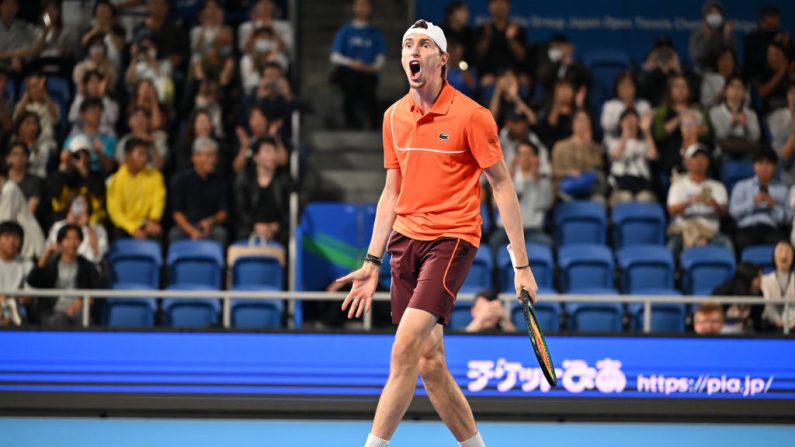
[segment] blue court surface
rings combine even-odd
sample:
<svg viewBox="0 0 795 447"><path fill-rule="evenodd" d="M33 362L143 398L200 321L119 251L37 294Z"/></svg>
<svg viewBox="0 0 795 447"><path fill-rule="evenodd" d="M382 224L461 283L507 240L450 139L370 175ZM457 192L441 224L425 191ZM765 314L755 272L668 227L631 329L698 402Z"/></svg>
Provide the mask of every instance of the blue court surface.
<svg viewBox="0 0 795 447"><path fill-rule="evenodd" d="M245 446L272 447L356 447L362 445L371 424L365 421L243 420L131 419L37 418L0 418L0 446L31 447L98 447L102 446L125 447L189 447ZM538 445L547 447L566 446L608 447L635 446L696 446L703 447L717 445L722 447L775 446L793 445L795 426L771 425L632 423L514 423L487 422L478 424L489 447ZM418 447L457 446L455 441L442 423L403 421L389 446L399 447Z"/></svg>

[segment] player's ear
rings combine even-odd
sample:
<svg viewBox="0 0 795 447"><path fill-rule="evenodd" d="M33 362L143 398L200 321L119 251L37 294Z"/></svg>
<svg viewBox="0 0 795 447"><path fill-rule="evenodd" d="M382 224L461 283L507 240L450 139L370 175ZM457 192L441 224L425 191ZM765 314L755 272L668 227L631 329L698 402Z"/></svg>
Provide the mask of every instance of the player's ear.
<svg viewBox="0 0 795 447"><path fill-rule="evenodd" d="M449 53L445 52L443 52L440 57L441 65L446 65L449 58Z"/></svg>

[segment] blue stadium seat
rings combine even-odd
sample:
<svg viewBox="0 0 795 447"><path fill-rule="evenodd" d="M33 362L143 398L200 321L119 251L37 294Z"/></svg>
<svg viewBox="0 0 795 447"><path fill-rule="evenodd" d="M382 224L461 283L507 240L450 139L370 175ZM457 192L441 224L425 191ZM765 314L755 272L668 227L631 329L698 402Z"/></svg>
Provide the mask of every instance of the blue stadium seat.
<svg viewBox="0 0 795 447"><path fill-rule="evenodd" d="M643 244L650 244L663 245L665 241L665 229L666 222L665 211L660 204L629 202L613 206L611 219L613 226L613 241L616 249L632 245Z"/></svg>
<svg viewBox="0 0 795 447"><path fill-rule="evenodd" d="M277 290L283 290L283 268L276 257L263 255L244 255L236 258L232 267L232 281L233 287L242 286L265 286L274 288ZM248 241L240 241L235 244L242 245L248 245ZM280 246L277 242L272 244Z"/></svg>
<svg viewBox="0 0 795 447"><path fill-rule="evenodd" d="M224 260L223 248L218 242L210 240L180 240L171 243L168 251L167 262L169 269L169 285L178 285L185 284L200 285L213 289L220 289L222 283Z"/></svg>
<svg viewBox="0 0 795 447"><path fill-rule="evenodd" d="M455 330L464 330L468 324L472 321L472 317L471 313L472 303L471 301L456 301L455 305L452 312L448 327Z"/></svg>
<svg viewBox="0 0 795 447"><path fill-rule="evenodd" d="M129 283L145 285L146 289L158 289L160 285L160 273L162 265L162 253L160 245L154 241L130 239L119 239L112 243L108 255L110 279L112 284Z"/></svg>
<svg viewBox="0 0 795 447"><path fill-rule="evenodd" d="M765 274L774 270L775 267L773 263L773 256L775 245L756 245L745 248L741 254L741 262L751 262L760 266Z"/></svg>
<svg viewBox="0 0 795 447"><path fill-rule="evenodd" d="M220 299L199 299L172 298L163 300L162 305L165 325L172 327L208 327L220 324L219 315L221 308ZM195 284L177 284L168 287L168 290L202 290L207 291L207 297L212 296L212 291L209 287Z"/></svg>
<svg viewBox="0 0 795 447"><path fill-rule="evenodd" d="M553 290L553 279L554 263L552 251L549 247L541 244L528 243L526 246L528 257L535 278L540 289L553 293L557 293ZM509 254L506 248L502 247L497 254L497 262L499 273L500 291L504 293L514 293L514 270L510 260Z"/></svg>
<svg viewBox="0 0 795 447"><path fill-rule="evenodd" d="M683 271L683 293L694 295L708 295L720 284L732 276L735 269L735 263L734 254L725 248L712 246L690 248L684 251L681 256L681 264Z"/></svg>
<svg viewBox="0 0 795 447"><path fill-rule="evenodd" d="M621 271L621 281L623 293L634 294L639 290L648 289L665 289L674 290L674 262L673 255L666 247L657 245L635 245L618 250L617 257Z"/></svg>
<svg viewBox="0 0 795 447"><path fill-rule="evenodd" d="M577 290L598 288L608 290L613 290L613 275L614 265L611 251L606 246L591 244L579 244L562 247L558 251L558 265L561 270L561 291L565 293L573 293Z"/></svg>
<svg viewBox="0 0 795 447"><path fill-rule="evenodd" d="M616 78L630 67L631 63L630 57L626 52L619 50L604 49L602 50L593 50L584 54L583 59L584 65L589 69L592 78L589 93L590 102L593 110L599 111L603 103L610 98L614 96L614 88Z"/></svg>
<svg viewBox="0 0 795 447"><path fill-rule="evenodd" d="M481 244L477 251L474 261L468 275L459 291L461 293L474 293L486 289L491 289L493 285L493 271L494 265L492 252L490 248L487 244Z"/></svg>
<svg viewBox="0 0 795 447"><path fill-rule="evenodd" d="M566 303L566 307L569 312L569 328L574 331L585 332L621 332L623 327L623 308L621 304L610 302L576 302L572 303ZM590 288L586 287L570 292L573 293L587 295L604 295L615 294L614 290L603 288Z"/></svg>
<svg viewBox="0 0 795 447"><path fill-rule="evenodd" d="M680 334L685 332L685 321L687 313L686 305L682 303L653 303L651 311L651 332L656 333L676 333ZM629 310L633 318L633 328L637 331L642 331L643 327L644 305L641 303L634 303L629 305ZM678 291L670 289L648 289L644 290L638 290L634 295L658 296L659 295L680 295Z"/></svg>
<svg viewBox="0 0 795 447"><path fill-rule="evenodd" d="M560 331L560 307L558 303L542 302L538 302L533 306L540 326L544 334ZM526 332L526 325L523 314L523 309L521 304L517 302L512 305L511 315L513 322L519 332Z"/></svg>
<svg viewBox="0 0 795 447"><path fill-rule="evenodd" d="M265 328L278 328L282 326L282 322L283 304L281 300L235 299L231 301L231 314L232 326L238 328L260 329ZM279 291L283 289L257 285L242 285L232 289L236 291Z"/></svg>
<svg viewBox="0 0 795 447"><path fill-rule="evenodd" d="M740 159L736 160L726 159L721 165L721 180L726 187L728 194L730 195L736 183L744 179L754 177L753 164L750 159Z"/></svg>
<svg viewBox="0 0 795 447"><path fill-rule="evenodd" d="M601 205L590 201L574 201L561 203L556 206L554 212L555 231L556 241L559 247L572 244L606 244L606 234L607 220L605 208Z"/></svg>
<svg viewBox="0 0 795 447"><path fill-rule="evenodd" d="M114 327L152 327L154 326L157 303L155 298L108 298L103 308L101 321L103 325ZM142 296L146 296L145 291L151 289L148 284L132 283L113 283L113 290L142 290Z"/></svg>

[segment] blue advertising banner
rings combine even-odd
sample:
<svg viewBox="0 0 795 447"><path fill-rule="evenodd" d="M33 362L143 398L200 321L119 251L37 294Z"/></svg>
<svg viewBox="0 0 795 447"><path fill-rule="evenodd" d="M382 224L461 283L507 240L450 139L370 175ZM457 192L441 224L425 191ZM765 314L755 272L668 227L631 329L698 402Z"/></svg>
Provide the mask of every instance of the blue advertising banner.
<svg viewBox="0 0 795 447"><path fill-rule="evenodd" d="M680 56L685 61L689 60L688 49L688 40L693 31L703 26L702 1L682 0L671 0L664 2L648 2L624 0L589 1L585 0L541 1L512 1L511 6L511 16L527 28L530 43L538 43L546 40L554 33L564 33L575 43L579 55L591 50L602 49L621 49L628 52L636 63L642 62L658 36L665 34L672 38ZM722 3L738 37L739 51L742 56L742 39L745 34L755 29L761 7L774 4L780 9L782 28L795 32L795 3L785 0L755 1L727 0ZM444 19L444 7L450 1L442 0L416 0L416 16L441 24ZM473 26L488 21L487 0L465 0L469 7Z"/></svg>
<svg viewBox="0 0 795 447"><path fill-rule="evenodd" d="M0 397L7 392L182 393L300 396L378 396L388 374L388 364L393 335L383 334L343 334L221 333L22 332L0 331L3 354L0 358ZM548 340L560 384L552 390L544 379L525 336L452 335L445 338L449 366L457 382L468 396L553 398L580 398L725 399L795 399L795 341L780 339L573 337L552 337ZM420 386L417 394L425 394Z"/></svg>

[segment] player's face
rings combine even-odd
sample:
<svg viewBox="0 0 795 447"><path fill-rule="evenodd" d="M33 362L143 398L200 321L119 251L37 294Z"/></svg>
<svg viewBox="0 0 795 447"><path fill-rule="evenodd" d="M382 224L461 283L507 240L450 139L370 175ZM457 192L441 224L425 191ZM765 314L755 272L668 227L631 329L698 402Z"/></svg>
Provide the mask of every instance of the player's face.
<svg viewBox="0 0 795 447"><path fill-rule="evenodd" d="M411 34L404 40L402 50L402 64L411 88L420 88L426 85L430 81L441 77L441 71L448 58L448 53L441 53L439 47L427 36L420 34Z"/></svg>

